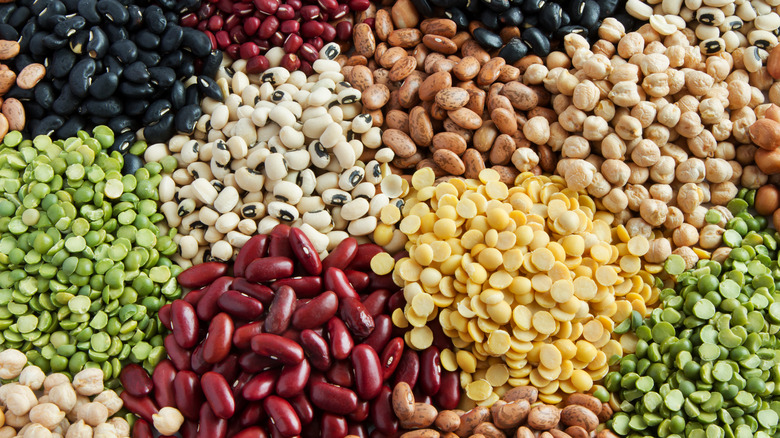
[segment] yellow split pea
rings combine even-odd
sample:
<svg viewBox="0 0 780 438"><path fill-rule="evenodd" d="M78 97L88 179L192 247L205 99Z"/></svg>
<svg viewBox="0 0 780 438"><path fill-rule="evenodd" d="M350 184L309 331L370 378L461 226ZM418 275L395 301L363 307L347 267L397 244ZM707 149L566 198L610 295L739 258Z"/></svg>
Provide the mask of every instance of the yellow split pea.
<svg viewBox="0 0 780 438"><path fill-rule="evenodd" d="M442 364L447 370L461 369L461 384L472 402L489 406L511 386L534 384L546 400L561 399L564 393L589 390L595 381L607 375L609 357L635 351L636 339L632 334L612 339L612 329L636 310L644 316L659 297L651 275L644 271L641 258L649 249L649 242L642 236L631 237L624 227L611 228L614 215L595 211L595 202L586 195L567 189L562 178L520 174L511 188L501 182L498 173L491 169L482 170L478 180L456 178L436 185L432 169L420 169L411 179L411 191L398 219L388 209L385 222L396 223L408 239L406 246L409 256L394 262L386 257L372 260L372 268L383 274L392 265L394 278L404 288L405 306L392 314L393 323L400 327L414 327L404 338L413 349L430 347L433 336L426 324L436 318L455 347L442 353Z"/></svg>

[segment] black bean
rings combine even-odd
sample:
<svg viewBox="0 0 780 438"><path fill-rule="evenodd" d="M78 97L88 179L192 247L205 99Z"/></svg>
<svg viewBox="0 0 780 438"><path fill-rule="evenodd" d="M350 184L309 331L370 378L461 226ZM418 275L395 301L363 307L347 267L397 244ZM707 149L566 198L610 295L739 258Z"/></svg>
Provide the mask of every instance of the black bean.
<svg viewBox="0 0 780 438"><path fill-rule="evenodd" d="M151 76L145 64L144 65L141 61L137 61L125 67L123 72L122 77L132 82L137 83L144 83L148 82Z"/></svg>
<svg viewBox="0 0 780 438"><path fill-rule="evenodd" d="M499 20L503 25L513 27L519 27L523 22L523 16L522 12L519 7L513 6L499 16Z"/></svg>
<svg viewBox="0 0 780 438"><path fill-rule="evenodd" d="M195 69L194 60L192 56L187 52L182 52L183 59L181 64L175 67L176 72L178 76L183 77L190 77L195 75Z"/></svg>
<svg viewBox="0 0 780 438"><path fill-rule="evenodd" d="M508 0L481 0L483 4L487 6L490 9L498 13L503 12L510 8L510 4Z"/></svg>
<svg viewBox="0 0 780 438"><path fill-rule="evenodd" d="M79 0L62 0L64 5L65 5L68 12L70 13L77 12L78 8Z"/></svg>
<svg viewBox="0 0 780 438"><path fill-rule="evenodd" d="M530 47L534 54L541 57L548 55L550 51L550 40L537 28L530 28L522 31L522 38Z"/></svg>
<svg viewBox="0 0 780 438"><path fill-rule="evenodd" d="M214 50L203 60L203 64L201 70L201 74L211 77L214 77L218 71L223 57L222 50Z"/></svg>
<svg viewBox="0 0 780 438"><path fill-rule="evenodd" d="M103 100L99 100L87 99L84 103L84 108L88 114L103 117L114 117L120 114L122 111L123 106L121 101L115 97Z"/></svg>
<svg viewBox="0 0 780 438"><path fill-rule="evenodd" d="M210 40L207 35L193 28L183 28L183 33L182 46L192 52L197 57L202 57L207 55L212 49Z"/></svg>
<svg viewBox="0 0 780 438"><path fill-rule="evenodd" d="M133 129L136 124L130 117L124 116L120 116L112 119L106 125L110 127L115 134L122 133Z"/></svg>
<svg viewBox="0 0 780 438"><path fill-rule="evenodd" d="M582 15L585 6L586 0L572 0L564 5L566 13L568 14L570 18L573 23L578 23Z"/></svg>
<svg viewBox="0 0 780 438"><path fill-rule="evenodd" d="M106 34L108 38L110 44L121 41L129 39L130 35L126 28L124 27L109 23L104 23L102 27Z"/></svg>
<svg viewBox="0 0 780 438"><path fill-rule="evenodd" d="M122 170L123 174L129 175L133 175L138 170L143 167L144 163L143 159L141 157L128 153L124 155L124 162Z"/></svg>
<svg viewBox="0 0 780 438"><path fill-rule="evenodd" d="M97 0L78 0L78 14L83 17L91 24L97 24L101 22L101 17L97 10Z"/></svg>
<svg viewBox="0 0 780 438"><path fill-rule="evenodd" d="M125 112L127 115L135 117L144 114L149 105L150 104L148 100L138 99L128 99L125 103Z"/></svg>
<svg viewBox="0 0 780 438"><path fill-rule="evenodd" d="M35 62L30 55L26 54L20 54L15 57L13 61L15 66L18 71L21 71L26 66Z"/></svg>
<svg viewBox="0 0 780 438"><path fill-rule="evenodd" d="M154 33L146 29L142 29L134 35L134 40L139 48L143 49L152 50L158 47L160 43L160 37Z"/></svg>
<svg viewBox="0 0 780 438"><path fill-rule="evenodd" d="M172 104L172 108L175 110L179 110L181 108L185 105L185 96L186 90L183 83L177 79L172 85L170 89L170 100Z"/></svg>
<svg viewBox="0 0 780 438"><path fill-rule="evenodd" d="M147 83L139 84L125 81L121 81L119 87L119 92L125 96L129 98L137 97L142 98L146 98L150 97L154 95L155 91L151 84Z"/></svg>
<svg viewBox="0 0 780 438"><path fill-rule="evenodd" d="M45 110L51 109L54 99L55 92L52 85L47 82L42 82L34 88L35 101Z"/></svg>
<svg viewBox="0 0 780 438"><path fill-rule="evenodd" d="M96 99L100 100L109 98L111 96L115 93L118 87L119 79L118 75L112 72L106 72L94 78L89 88L89 94Z"/></svg>
<svg viewBox="0 0 780 438"><path fill-rule="evenodd" d="M143 133L148 144L164 142L165 141L175 134L174 119L174 114L168 113L163 116L159 123L145 127Z"/></svg>
<svg viewBox="0 0 780 438"><path fill-rule="evenodd" d="M115 73L116 75L121 77L125 67L118 59L113 56L109 55L104 57L102 61L105 71Z"/></svg>
<svg viewBox="0 0 780 438"><path fill-rule="evenodd" d="M597 0L598 5L599 3L601 13L600 18L604 18L609 16L613 16L616 12L619 4L619 0ZM622 23L626 24L625 22Z"/></svg>
<svg viewBox="0 0 780 438"><path fill-rule="evenodd" d="M499 18L497 13L489 9L483 9L480 15L480 20L485 26L487 28L491 30L496 30L499 26Z"/></svg>
<svg viewBox="0 0 780 438"><path fill-rule="evenodd" d="M27 119L41 119L52 113L46 110L36 103L31 101L21 101L24 103L25 115Z"/></svg>
<svg viewBox="0 0 780 438"><path fill-rule="evenodd" d="M31 132L33 137L40 135L51 135L64 124L65 120L61 117L56 115L50 115L45 117L39 121L31 121Z"/></svg>
<svg viewBox="0 0 780 438"><path fill-rule="evenodd" d="M138 60L144 63L148 67L152 67L157 66L160 62L161 56L158 52L143 50L139 49L138 54Z"/></svg>
<svg viewBox="0 0 780 438"><path fill-rule="evenodd" d="M161 5L167 9L175 9L176 5L176 1L174 0L162 0L158 1Z"/></svg>
<svg viewBox="0 0 780 438"><path fill-rule="evenodd" d="M619 21L623 24L626 30L631 29L635 29L638 25L636 20L629 14L624 10L615 14L614 18Z"/></svg>
<svg viewBox="0 0 780 438"><path fill-rule="evenodd" d="M198 90L208 97L218 101L224 101L225 96L224 96L222 91L214 79L204 75L200 75L202 76L198 76L197 82Z"/></svg>
<svg viewBox="0 0 780 438"><path fill-rule="evenodd" d="M41 30L31 36L28 42L29 46L27 50L32 56L36 61L44 59L47 52L47 48L44 43L45 39L48 35L45 31Z"/></svg>
<svg viewBox="0 0 780 438"><path fill-rule="evenodd" d="M130 40L125 39L125 40L116 41L111 46L109 50L110 54L116 57L117 60L123 64L129 64L135 62L138 56L138 50L136 45Z"/></svg>
<svg viewBox="0 0 780 438"><path fill-rule="evenodd" d="M152 102L146 110L142 119L142 124L147 125L160 121L165 114L171 111L172 106L170 102L166 100L163 99Z"/></svg>
<svg viewBox="0 0 780 438"><path fill-rule="evenodd" d="M177 131L183 133L190 134L194 133L195 127L202 114L200 106L196 104L194 105L188 105L184 107L176 113L174 124Z"/></svg>
<svg viewBox="0 0 780 438"><path fill-rule="evenodd" d="M17 29L23 26L27 23L31 15L31 12L29 8L23 6L17 7L9 17L7 23Z"/></svg>
<svg viewBox="0 0 780 438"><path fill-rule="evenodd" d="M38 15L37 20L42 27L46 29L53 29L59 21L64 20L67 10L64 4L59 0L51 0L46 6Z"/></svg>
<svg viewBox="0 0 780 438"><path fill-rule="evenodd" d="M26 101L34 101L34 89L23 89L18 87L14 87L3 96L6 98L15 98L19 100Z"/></svg>
<svg viewBox="0 0 780 438"><path fill-rule="evenodd" d="M50 58L50 60L47 73L57 78L66 77L69 73L76 61L76 55L71 51L67 49L61 49L54 53Z"/></svg>
<svg viewBox="0 0 780 438"><path fill-rule="evenodd" d="M478 28L473 31L474 39L483 47L490 49L498 49L502 47L503 43L499 35L487 29L482 28Z"/></svg>
<svg viewBox="0 0 780 438"><path fill-rule="evenodd" d="M127 7L127 11L129 15L129 19L126 25L126 29L133 31L137 29L141 28L143 21L143 12L140 7L134 4L132 4Z"/></svg>
<svg viewBox="0 0 780 438"><path fill-rule="evenodd" d="M433 3L432 0L429 4L428 0L412 0L412 4L414 5L416 10L424 17L433 17L433 9L430 3Z"/></svg>
<svg viewBox="0 0 780 438"><path fill-rule="evenodd" d="M159 6L153 5L146 8L144 12L144 22L147 28L152 32L156 34L160 34L164 32L166 28L167 23L167 19L166 19L162 9Z"/></svg>
<svg viewBox="0 0 780 438"><path fill-rule="evenodd" d="M84 17L78 16L73 16L62 21L57 24L54 28L54 33L58 36L62 38L66 38L70 36L77 31L83 29L86 25L86 21Z"/></svg>
<svg viewBox="0 0 780 438"><path fill-rule="evenodd" d="M554 33L554 37L561 39L566 35L571 33L575 33L587 38L590 34L589 30L579 25L570 25L566 26L562 26Z"/></svg>
<svg viewBox="0 0 780 438"><path fill-rule="evenodd" d="M561 16L561 26L566 26L570 24L571 24L571 19L569 15L564 11L562 11Z"/></svg>
<svg viewBox="0 0 780 438"><path fill-rule="evenodd" d="M118 0L99 0L97 3L97 11L110 21L118 25L123 25L129 20L129 15L126 8Z"/></svg>
<svg viewBox="0 0 780 438"><path fill-rule="evenodd" d="M124 155L128 152L133 143L135 139L135 136L133 132L126 132L115 136L114 144L109 148L109 152L117 151Z"/></svg>
<svg viewBox="0 0 780 438"><path fill-rule="evenodd" d="M10 3L0 4L0 23L8 23L10 17L15 11L18 7L12 2Z"/></svg>
<svg viewBox="0 0 780 438"><path fill-rule="evenodd" d="M478 1L468 1L466 5L464 6L460 6L460 9L471 16L473 14L478 14L483 8L482 9L482 4Z"/></svg>
<svg viewBox="0 0 780 438"><path fill-rule="evenodd" d="M60 49L66 47L68 43L67 39L52 33L47 35L43 39L43 43L46 48L52 51Z"/></svg>
<svg viewBox="0 0 780 438"><path fill-rule="evenodd" d="M525 28L536 27L539 25L539 15L537 14L533 14L531 15L526 15L524 21L523 27Z"/></svg>
<svg viewBox="0 0 780 438"><path fill-rule="evenodd" d="M185 105L190 105L199 103L200 98L200 94L197 85L193 84L189 85L185 92Z"/></svg>
<svg viewBox="0 0 780 438"><path fill-rule="evenodd" d="M69 37L69 46L71 51L75 54L79 55L86 54L86 45L89 40L90 36L90 30L83 29L76 32Z"/></svg>
<svg viewBox="0 0 780 438"><path fill-rule="evenodd" d="M445 12L445 16L455 22L459 29L468 29L469 20L467 16L466 16L464 12L457 8L450 8Z"/></svg>
<svg viewBox="0 0 780 438"><path fill-rule="evenodd" d="M51 82L56 91L57 90L62 90L63 88L68 86L68 78L66 77L64 78L53 78L52 77Z"/></svg>
<svg viewBox="0 0 780 438"><path fill-rule="evenodd" d="M151 83L158 87L165 89L171 87L176 79L176 72L172 68L166 67L152 67L148 69L150 75L150 79Z"/></svg>
<svg viewBox="0 0 780 438"><path fill-rule="evenodd" d="M529 49L528 45L519 38L514 37L499 51L498 56L503 58L508 64L512 64L527 55Z"/></svg>
<svg viewBox="0 0 780 438"><path fill-rule="evenodd" d="M79 115L70 115L67 119L63 125L59 128L57 130L55 134L57 138L67 138L76 136L79 130L83 130L87 123L83 117Z"/></svg>
<svg viewBox="0 0 780 438"><path fill-rule="evenodd" d="M178 49L182 42L183 38L183 29L177 25L169 26L162 35L160 43L160 49L164 52L171 52L174 50Z"/></svg>
<svg viewBox="0 0 780 438"><path fill-rule="evenodd" d="M168 10L164 14L168 22L178 22L178 20L179 14L176 13L172 11ZM193 10L188 12L194 12L197 8L198 7L194 8L193 9ZM185 14L180 14L183 15Z"/></svg>
<svg viewBox="0 0 780 438"><path fill-rule="evenodd" d="M70 73L68 82L70 90L76 97L83 98L87 96L89 87L96 70L96 64L94 60L90 58L84 58L76 64Z"/></svg>
<svg viewBox="0 0 780 438"><path fill-rule="evenodd" d="M100 28L94 25L90 30L89 39L86 45L86 52L90 57L99 59L104 57L107 53L109 48L109 41L104 31Z"/></svg>
<svg viewBox="0 0 780 438"><path fill-rule="evenodd" d="M79 105L80 99L74 95L69 86L63 86L59 95L55 100L52 106L52 110L59 115L66 116L74 112Z"/></svg>
<svg viewBox="0 0 780 438"><path fill-rule="evenodd" d="M0 23L0 39L6 40L17 41L19 38L19 34L17 30L10 25L4 23Z"/></svg>
<svg viewBox="0 0 780 438"><path fill-rule="evenodd" d="M521 6L522 11L526 14L533 14L538 12L543 7L547 0L524 0Z"/></svg>
<svg viewBox="0 0 780 438"><path fill-rule="evenodd" d="M584 6L583 12L582 16L579 21L578 24L588 29L592 29L599 20L600 8L599 4L593 0L587 0Z"/></svg>
<svg viewBox="0 0 780 438"><path fill-rule="evenodd" d="M179 13L184 14L188 11L193 10L200 5L200 0L179 0L173 9L179 12Z"/></svg>
<svg viewBox="0 0 780 438"><path fill-rule="evenodd" d="M160 61L159 66L171 68L176 69L184 63L184 54L181 50L177 50L173 52L166 54Z"/></svg>
<svg viewBox="0 0 780 438"><path fill-rule="evenodd" d="M551 2L547 2L539 13L539 23L541 28L547 32L551 32L557 29L561 26L561 15L562 11L561 6L556 3Z"/></svg>

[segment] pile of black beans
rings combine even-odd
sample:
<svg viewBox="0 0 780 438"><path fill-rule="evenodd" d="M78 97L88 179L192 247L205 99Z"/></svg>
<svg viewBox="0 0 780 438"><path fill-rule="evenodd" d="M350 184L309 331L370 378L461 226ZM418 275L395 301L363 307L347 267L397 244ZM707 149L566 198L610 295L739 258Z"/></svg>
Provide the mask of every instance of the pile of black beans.
<svg viewBox="0 0 780 438"><path fill-rule="evenodd" d="M499 50L498 55L504 58L508 63L512 63L529 54L546 56L560 44L567 33L579 33L593 43L598 40L597 32L602 20L607 17L614 17L622 21L627 29L633 28L634 19L625 12L625 0L413 0L418 12L425 17L437 16L439 12L456 22L461 30L469 30L469 21L478 21L483 25L479 27L472 25L471 32L474 38L484 48L489 51Z"/></svg>
<svg viewBox="0 0 780 438"><path fill-rule="evenodd" d="M214 78L222 60L221 52L212 50L210 38L198 30L179 26L179 15L198 8L199 0L162 0L158 2L131 0L21 0L0 5L0 39L20 41L21 50L14 60L16 71L20 71L28 64L38 62L47 67L46 77L31 90L15 88L5 96L22 100L27 116L27 128L32 136L43 134L64 138L74 137L79 129L91 130L95 125L108 125L116 134L115 150L126 152L135 140L137 129L144 128L143 135L148 143L164 142L177 132L192 133L201 113L199 102L203 95L220 100L225 100ZM196 75L196 81L187 81Z"/></svg>

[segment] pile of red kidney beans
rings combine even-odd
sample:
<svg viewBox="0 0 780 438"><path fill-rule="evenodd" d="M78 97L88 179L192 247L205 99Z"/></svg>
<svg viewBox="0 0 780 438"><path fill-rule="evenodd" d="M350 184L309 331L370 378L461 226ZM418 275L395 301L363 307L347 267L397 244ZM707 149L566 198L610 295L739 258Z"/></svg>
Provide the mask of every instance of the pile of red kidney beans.
<svg viewBox="0 0 780 438"><path fill-rule="evenodd" d="M134 438L150 438L152 415L165 406L177 407L186 419L181 429L182 437L332 437L350 435L379 437L396 435L400 428L391 405L392 387L402 381L417 389L418 402L436 402L442 409L454 409L460 401L459 373L442 371L438 351L450 343L439 327L433 346L419 353L404 347L403 331L394 327L388 315L404 304L403 294L388 275L380 276L372 273L369 260L383 249L373 244L358 245L354 238L344 240L322 261L303 231L281 224L268 235L255 235L244 246L231 266L213 261L192 267L179 275L178 282L193 291L159 310L160 318L171 331L164 343L170 357L156 367L151 377L140 367L127 366L121 374L125 407L140 417L134 428ZM370 434L365 425L370 423L376 428Z"/></svg>

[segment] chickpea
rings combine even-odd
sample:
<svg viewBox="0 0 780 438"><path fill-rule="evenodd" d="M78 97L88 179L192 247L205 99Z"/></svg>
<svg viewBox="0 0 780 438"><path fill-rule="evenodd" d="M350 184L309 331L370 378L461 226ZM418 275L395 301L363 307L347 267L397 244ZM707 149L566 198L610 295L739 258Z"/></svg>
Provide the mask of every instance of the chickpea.
<svg viewBox="0 0 780 438"><path fill-rule="evenodd" d="M698 183L704 180L706 172L704 161L698 158L690 158L682 163L676 168L675 175L678 181L685 183Z"/></svg>
<svg viewBox="0 0 780 438"><path fill-rule="evenodd" d="M103 380L104 378L102 369L97 368L86 368L73 377L72 385L79 394L87 396L96 395L103 391Z"/></svg>
<svg viewBox="0 0 780 438"><path fill-rule="evenodd" d="M703 202L703 193L700 187L693 183L686 183L678 190L677 201L678 207L684 212L691 212Z"/></svg>
<svg viewBox="0 0 780 438"><path fill-rule="evenodd" d="M0 438L12 438L16 436L17 435L16 431L13 427L9 426L2 426L4 427L0 427Z"/></svg>
<svg viewBox="0 0 780 438"><path fill-rule="evenodd" d="M108 419L108 410L105 405L95 402L90 402L79 406L77 419L82 420L89 425L94 427L103 423Z"/></svg>
<svg viewBox="0 0 780 438"><path fill-rule="evenodd" d="M577 78L566 70L564 70L558 75L557 80L557 87L559 91L564 95L568 96L572 96L577 86L580 82Z"/></svg>
<svg viewBox="0 0 780 438"><path fill-rule="evenodd" d="M704 127L698 114L692 111L688 111L681 114L679 122L675 127L675 131L684 137L689 138L695 137L703 131Z"/></svg>
<svg viewBox="0 0 780 438"><path fill-rule="evenodd" d="M124 418L118 417L114 417L107 422L115 427L114 428L118 437L130 437L130 427L128 423Z"/></svg>
<svg viewBox="0 0 780 438"><path fill-rule="evenodd" d="M545 76L542 82L546 90L551 93L558 93L557 82L558 76L563 72L568 70L561 67L558 67L551 70L547 71ZM525 80L525 74L524 77Z"/></svg>
<svg viewBox="0 0 780 438"><path fill-rule="evenodd" d="M663 263L669 256L672 252L671 247L669 240L662 238L658 238L650 241L650 247L647 254L645 256L646 260L651 263Z"/></svg>
<svg viewBox="0 0 780 438"><path fill-rule="evenodd" d="M73 409L77 402L77 395L70 382L55 386L49 390L49 400L56 405L63 411L67 413Z"/></svg>
<svg viewBox="0 0 780 438"><path fill-rule="evenodd" d="M628 206L630 210L634 211L638 211L642 202L650 197L648 190L642 185L629 184L624 190L625 193L628 199Z"/></svg>
<svg viewBox="0 0 780 438"><path fill-rule="evenodd" d="M523 83L527 85L537 85L542 83L548 75L549 71L543 64L531 64L525 71L523 75Z"/></svg>
<svg viewBox="0 0 780 438"><path fill-rule="evenodd" d="M90 401L88 397L79 394L77 397L76 402L74 406L71 411L66 414L67 419L72 422L79 420L79 413L83 405L90 403Z"/></svg>
<svg viewBox="0 0 780 438"><path fill-rule="evenodd" d="M93 399L93 402L97 402L103 404L108 410L108 414L110 418L112 416L122 408L123 402L121 398L117 395L115 391L108 389L110 390L105 390Z"/></svg>
<svg viewBox="0 0 780 438"><path fill-rule="evenodd" d="M667 217L666 221L664 223L664 227L668 230L673 230L679 227L684 223L685 219L684 215L680 209L671 205L668 210Z"/></svg>
<svg viewBox="0 0 780 438"><path fill-rule="evenodd" d="M724 182L711 185L711 197L710 202L717 205L725 205L738 194L738 189L733 183L729 181Z"/></svg>
<svg viewBox="0 0 780 438"><path fill-rule="evenodd" d="M564 47L566 52L568 56L573 57L575 52L579 49L586 49L591 46L585 38L578 34L570 33L572 34L567 34L564 38Z"/></svg>
<svg viewBox="0 0 780 438"><path fill-rule="evenodd" d="M572 102L576 108L585 111L590 111L594 109L598 103L601 93L597 86L588 79L577 84L573 89ZM591 58L595 58L599 55L595 55Z"/></svg>
<svg viewBox="0 0 780 438"><path fill-rule="evenodd" d="M594 54L600 54L610 58L616 54L616 46L612 43L608 41L602 39L593 44L592 50Z"/></svg>
<svg viewBox="0 0 780 438"><path fill-rule="evenodd" d="M675 249L672 253L681 256L686 263L686 269L691 269L695 266L699 259L698 255L689 247L680 247Z"/></svg>
<svg viewBox="0 0 780 438"><path fill-rule="evenodd" d="M672 236L673 241L676 246L690 246L694 245L698 242L699 238L699 233L696 227L686 223L684 223L674 230Z"/></svg>
<svg viewBox="0 0 780 438"><path fill-rule="evenodd" d="M30 423L27 427L23 434L21 434L21 430L19 436L23 436L25 438L51 438L52 434L50 430L39 424L35 423Z"/></svg>
<svg viewBox="0 0 780 438"><path fill-rule="evenodd" d="M669 184L674 181L675 173L675 162L673 158L669 156L663 156L650 168L650 178L657 183L665 184Z"/></svg>
<svg viewBox="0 0 780 438"><path fill-rule="evenodd" d="M615 108L614 103L607 99L601 99L593 111L595 115L602 118L608 122L614 118L615 114Z"/></svg>
<svg viewBox="0 0 780 438"><path fill-rule="evenodd" d="M601 54L594 54L589 56L582 66L582 69L589 78L598 80L607 78L611 72L612 68L609 58Z"/></svg>
<svg viewBox="0 0 780 438"><path fill-rule="evenodd" d="M733 127L733 124L728 118L724 118L716 124L712 125L711 130L714 138L718 141L722 141L728 139L731 135Z"/></svg>
<svg viewBox="0 0 780 438"><path fill-rule="evenodd" d="M652 184L649 189L648 192L651 198L667 203L671 202L674 198L674 194L672 188L667 184Z"/></svg>
<svg viewBox="0 0 780 438"><path fill-rule="evenodd" d="M731 251L731 247L720 247L713 252L711 256L711 260L721 263L728 259Z"/></svg>
<svg viewBox="0 0 780 438"><path fill-rule="evenodd" d="M521 149L516 149L513 153L511 160L514 166L521 172L530 171L539 164L539 157L536 152L529 148L519 148Z"/></svg>
<svg viewBox="0 0 780 438"><path fill-rule="evenodd" d="M649 167L655 165L661 158L661 152L658 146L653 141L644 139L642 139L631 152L631 160L637 165L643 167Z"/></svg>
<svg viewBox="0 0 780 438"><path fill-rule="evenodd" d="M593 141L598 141L603 139L610 131L608 123L605 119L599 116L588 116L583 125L583 136L587 139Z"/></svg>
<svg viewBox="0 0 780 438"><path fill-rule="evenodd" d="M693 70L687 70L685 73L685 84L691 94L695 96L702 96L714 85L714 78L706 73L701 71Z"/></svg>
<svg viewBox="0 0 780 438"><path fill-rule="evenodd" d="M19 376L19 383L27 386L34 390L37 390L41 388L46 377L45 373L37 366L32 365L24 368Z"/></svg>
<svg viewBox="0 0 780 438"><path fill-rule="evenodd" d="M747 106L751 99L751 88L747 81L734 80L728 83L729 99L729 103L728 108L734 110Z"/></svg>
<svg viewBox="0 0 780 438"><path fill-rule="evenodd" d="M631 170L631 175L629 178L628 183L633 184L644 184L649 178L649 168L641 167L633 163L628 163L629 167Z"/></svg>
<svg viewBox="0 0 780 438"><path fill-rule="evenodd" d="M27 358L24 353L14 349L8 349L0 352L0 379L5 379L7 380L14 379L19 376L27 362Z"/></svg>
<svg viewBox="0 0 780 438"><path fill-rule="evenodd" d="M584 122L587 117L585 113L572 105L565 109L563 112L559 114L558 121L565 130L572 133L577 132L581 132L583 127Z"/></svg>
<svg viewBox="0 0 780 438"><path fill-rule="evenodd" d="M646 222L652 226L659 226L665 222L668 210L668 206L664 202L647 198L640 203L639 210L641 216Z"/></svg>
<svg viewBox="0 0 780 438"><path fill-rule="evenodd" d="M652 102L646 101L638 103L635 107L631 109L631 116L637 119L640 123L643 129L648 127L652 124L656 117L657 113L656 106Z"/></svg>
<svg viewBox="0 0 780 438"><path fill-rule="evenodd" d="M5 403L8 410L5 414L12 413L17 416L25 416L32 408L38 404L38 399L30 388L23 385L17 384L10 388L6 394L5 399Z"/></svg>
<svg viewBox="0 0 780 438"><path fill-rule="evenodd" d="M29 416L30 415L26 414L19 416L15 415L12 411L8 410L5 414L5 424L14 428L18 429L30 423Z"/></svg>
<svg viewBox="0 0 780 438"><path fill-rule="evenodd" d="M570 158L577 158L584 159L588 157L591 152L589 142L584 138L576 135L567 137L563 142L563 145L561 151L563 157Z"/></svg>
<svg viewBox="0 0 780 438"><path fill-rule="evenodd" d="M702 100L699 106L699 112L703 123L708 124L713 124L719 122L723 116L725 109L722 103L718 100L714 98L708 98L703 100Z"/></svg>
<svg viewBox="0 0 780 438"><path fill-rule="evenodd" d="M630 167L622 160L609 159L604 161L604 162L600 168L605 179L610 183L618 187L625 186L630 176Z"/></svg>
<svg viewBox="0 0 780 438"><path fill-rule="evenodd" d="M721 243L722 239L722 235L725 230L719 226L715 224L708 224L701 230L699 241L699 245L704 249L713 249L719 247Z"/></svg>
<svg viewBox="0 0 780 438"><path fill-rule="evenodd" d="M636 84L639 80L639 66L632 64L623 62L621 64L613 66L613 70L608 79L613 85L624 81ZM620 58L613 58L614 61Z"/></svg>
<svg viewBox="0 0 780 438"><path fill-rule="evenodd" d="M644 129L643 136L646 139L653 141L659 148L663 146L668 143L670 134L669 129L665 126L658 123L653 123Z"/></svg>
<svg viewBox="0 0 780 438"><path fill-rule="evenodd" d="M616 45L625 34L625 28L623 24L615 18L608 17L603 20L601 25L598 30L598 34L601 39L606 40Z"/></svg>
<svg viewBox="0 0 780 438"><path fill-rule="evenodd" d="M705 206L697 206L692 212L685 215L685 222L692 225L698 229L703 228L706 224L705 216L708 210Z"/></svg>
<svg viewBox="0 0 780 438"><path fill-rule="evenodd" d="M594 176L593 180L589 186L588 185L587 191L592 197L597 198L602 198L613 188L610 184L599 171Z"/></svg>
<svg viewBox="0 0 780 438"><path fill-rule="evenodd" d="M584 160L573 160L564 177L567 183L567 186L573 190L577 191L584 190L590 185L597 170L592 164Z"/></svg>
<svg viewBox="0 0 780 438"><path fill-rule="evenodd" d="M601 199L603 204L606 209L613 213L617 213L626 209L628 205L628 199L622 189L618 188L613 188L608 194Z"/></svg>
<svg viewBox="0 0 780 438"><path fill-rule="evenodd" d="M669 128L674 128L680 120L681 116L681 112L679 108L675 105L667 105L660 109L657 118L658 122Z"/></svg>
<svg viewBox="0 0 780 438"><path fill-rule="evenodd" d="M757 189L766 184L769 177L763 172L755 165L751 165L743 167L743 172L741 178L741 186L751 189Z"/></svg>
<svg viewBox="0 0 780 438"><path fill-rule="evenodd" d="M607 135L601 143L601 154L604 158L611 159L623 159L627 150L626 145L622 139L615 133L612 133Z"/></svg>
<svg viewBox="0 0 780 438"><path fill-rule="evenodd" d="M640 217L635 217L630 219L626 222L625 227L631 237L639 236L643 236L649 239L653 239L653 230L651 226Z"/></svg>
<svg viewBox="0 0 780 438"><path fill-rule="evenodd" d="M609 97L615 105L623 107L631 107L637 104L641 101L641 98L637 84L634 82L626 81L622 81L615 84L609 93Z"/></svg>
<svg viewBox="0 0 780 438"><path fill-rule="evenodd" d="M103 423L94 428L93 433L93 438L119 438L113 425L109 423Z"/></svg>
<svg viewBox="0 0 780 438"><path fill-rule="evenodd" d="M53 430L65 417L65 413L60 410L58 406L52 403L41 403L31 409L29 415L32 422L40 424L50 430Z"/></svg>
<svg viewBox="0 0 780 438"><path fill-rule="evenodd" d="M644 38L637 32L630 32L618 41L618 53L622 58L627 59L636 54L643 52L645 44Z"/></svg>
<svg viewBox="0 0 780 438"><path fill-rule="evenodd" d="M79 420L78 422L74 423L69 427L65 438L93 438L92 428L86 424L83 420Z"/></svg>
<svg viewBox="0 0 780 438"><path fill-rule="evenodd" d="M675 68L682 66L684 62L685 52L684 48L680 46L676 45L668 45L664 53L667 57L669 59L670 67Z"/></svg>

